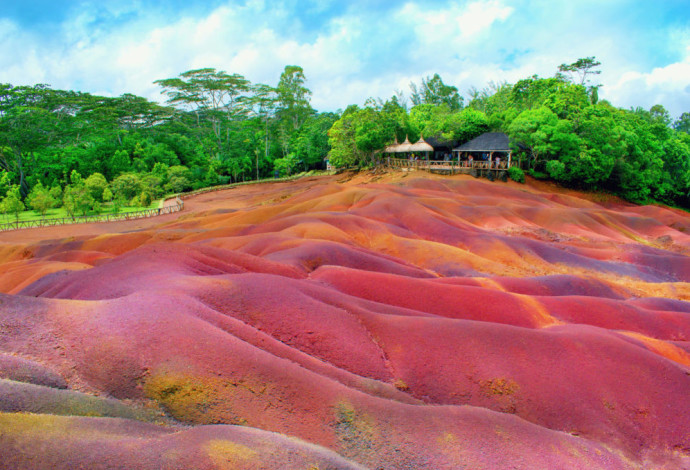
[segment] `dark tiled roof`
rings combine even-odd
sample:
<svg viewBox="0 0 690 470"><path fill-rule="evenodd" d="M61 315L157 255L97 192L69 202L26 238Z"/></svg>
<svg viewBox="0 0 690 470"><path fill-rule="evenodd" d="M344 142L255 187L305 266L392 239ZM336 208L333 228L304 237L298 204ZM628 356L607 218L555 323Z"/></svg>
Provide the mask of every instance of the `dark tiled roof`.
<svg viewBox="0 0 690 470"><path fill-rule="evenodd" d="M485 133L471 140L460 146L453 149L455 151L509 151L511 150L509 137L506 134L498 132L494 132L492 133Z"/></svg>
<svg viewBox="0 0 690 470"><path fill-rule="evenodd" d="M432 146L436 150L451 150L456 144L457 146L458 141L454 141L446 140L441 137L429 137L425 138L426 142Z"/></svg>

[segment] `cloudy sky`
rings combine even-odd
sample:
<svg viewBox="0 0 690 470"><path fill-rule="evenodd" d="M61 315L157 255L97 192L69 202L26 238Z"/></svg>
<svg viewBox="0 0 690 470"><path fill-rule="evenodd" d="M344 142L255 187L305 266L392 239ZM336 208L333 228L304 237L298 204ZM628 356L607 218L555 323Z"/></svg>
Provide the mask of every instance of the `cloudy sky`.
<svg viewBox="0 0 690 470"><path fill-rule="evenodd" d="M397 90L409 91L409 83L438 72L446 83L457 86L465 96L470 87L482 88L492 81L514 81L532 75L553 76L559 64L594 55L602 64L600 96L621 107L663 105L676 117L690 109L690 0L435 0L399 2L383 0L196 0L0 0L0 82L18 85L49 84L53 87L107 95L132 93L161 101L160 89L152 81L172 77L190 69L208 67L241 74L256 83L276 84L285 64L302 65L313 93L312 105L321 112L345 108L349 103L361 104L369 97L388 98Z"/></svg>

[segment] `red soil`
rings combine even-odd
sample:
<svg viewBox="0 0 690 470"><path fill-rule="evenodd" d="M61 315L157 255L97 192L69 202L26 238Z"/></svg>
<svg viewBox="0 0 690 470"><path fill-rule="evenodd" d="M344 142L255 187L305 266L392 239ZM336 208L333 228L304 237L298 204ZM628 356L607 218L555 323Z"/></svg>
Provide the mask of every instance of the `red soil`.
<svg viewBox="0 0 690 470"><path fill-rule="evenodd" d="M51 228L0 234L0 366L0 455L12 455L0 468L129 468L358 468L690 468L690 238L684 233L690 218L681 212L660 207L637 207L614 200L602 205L588 196L540 184L490 183L463 177L345 175L243 187L188 199L183 214L139 221Z"/></svg>

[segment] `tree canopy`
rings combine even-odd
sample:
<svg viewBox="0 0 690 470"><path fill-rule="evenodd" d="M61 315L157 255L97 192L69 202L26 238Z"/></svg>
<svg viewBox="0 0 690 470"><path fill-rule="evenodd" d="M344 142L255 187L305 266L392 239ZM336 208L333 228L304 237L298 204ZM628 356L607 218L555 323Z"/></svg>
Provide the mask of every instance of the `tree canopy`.
<svg viewBox="0 0 690 470"><path fill-rule="evenodd" d="M49 85L19 86L0 84L0 200L6 213L29 207L42 214L59 204L75 214L97 211L105 205L119 207L186 190L212 185L322 168L325 156L336 166L374 165L382 159L381 149L397 140L426 138L458 145L488 131L504 131L516 142L515 155L528 172L572 187L607 190L637 202L653 200L690 207L690 111L673 120L664 107L621 109L598 99L599 84L593 82L602 64L592 56L559 65L553 77L529 76L513 83L491 82L484 89L470 88L466 99L437 73L411 84L408 95L397 89L389 99L371 98L362 105L349 105L344 111L320 113L312 108L306 73L299 65L286 65L274 85L252 83L242 75L209 68L194 69L156 82L167 102L162 105L128 93L114 98L66 90L54 90Z"/></svg>

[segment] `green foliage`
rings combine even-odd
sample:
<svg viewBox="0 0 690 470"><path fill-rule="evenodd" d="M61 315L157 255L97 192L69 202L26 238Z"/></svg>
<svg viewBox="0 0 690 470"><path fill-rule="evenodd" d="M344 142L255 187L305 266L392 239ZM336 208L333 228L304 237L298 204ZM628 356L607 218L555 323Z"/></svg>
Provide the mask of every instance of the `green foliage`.
<svg viewBox="0 0 690 470"><path fill-rule="evenodd" d="M87 190L95 201L102 202L104 190L108 187L107 181L103 175L99 173L94 173L84 180L84 184Z"/></svg>
<svg viewBox="0 0 690 470"><path fill-rule="evenodd" d="M133 173L127 173L122 175L121 175L114 179L111 184L111 189L115 199L126 201L130 200L137 194L141 193L141 183L138 176Z"/></svg>
<svg viewBox="0 0 690 470"><path fill-rule="evenodd" d="M311 116L307 119L294 139L293 147L295 156L304 163L305 168L321 168L323 159L327 156L330 149L328 138L328 131L339 117L333 113L322 113L322 114Z"/></svg>
<svg viewBox="0 0 690 470"><path fill-rule="evenodd" d="M457 89L434 74L412 85L409 99L414 106L408 112L408 98L399 90L388 100L369 98L363 108L352 104L343 113L318 113L310 106L311 95L303 68L288 64L274 86L251 83L242 76L208 68L193 70L156 82L168 99L168 107L128 94L113 98L53 89L45 85L19 86L0 84L0 199L6 199L13 184L19 188L18 200L32 206L48 194L75 214L98 210L101 204L118 209L144 193L154 198L170 193L272 175L276 169L283 175L322 167L326 154L335 166L365 166L374 164L385 155L380 151L396 139L415 141L421 137L460 144L488 131L507 132L515 145L513 158L526 163L530 173L572 187L607 191L635 201L655 200L690 207L690 113L685 113L672 123L668 112L662 105L624 110L598 99L598 84L591 82L599 73L600 63L592 56L561 65L553 78L528 77L513 83L490 83L483 89L470 88L467 108Z"/></svg>
<svg viewBox="0 0 690 470"><path fill-rule="evenodd" d="M30 207L44 216L46 215L47 211L55 206L57 202L49 189L43 187L43 186L39 181L32 189L27 198L27 202Z"/></svg>
<svg viewBox="0 0 690 470"><path fill-rule="evenodd" d="M474 138L489 130L488 120L485 114L474 109L468 108L458 111L454 111L446 105L437 106L426 104L414 106L410 112L409 121L413 131L409 133L411 139L417 140L419 136L432 137L445 141L458 142L465 142Z"/></svg>
<svg viewBox="0 0 690 470"><path fill-rule="evenodd" d="M25 208L25 206L21 199L20 189L18 185L12 185L9 189L6 196L2 201L2 212L15 215L17 222L19 219L19 215Z"/></svg>
<svg viewBox="0 0 690 470"><path fill-rule="evenodd" d="M114 196L110 188L109 187L105 187L103 191L102 198L102 199L104 202L108 202L112 201Z"/></svg>
<svg viewBox="0 0 690 470"><path fill-rule="evenodd" d="M147 191L143 191L140 195L138 200L140 205L144 207L146 207L150 206L152 202L152 198L151 194Z"/></svg>
<svg viewBox="0 0 690 470"><path fill-rule="evenodd" d="M0 171L0 199L4 198L11 186L11 180L10 173L5 171Z"/></svg>
<svg viewBox="0 0 690 470"><path fill-rule="evenodd" d="M163 180L162 176L152 173L140 175L140 186L142 190L147 192L155 197L160 197L166 192L173 192L171 191L167 191L164 187Z"/></svg>
<svg viewBox="0 0 690 470"><path fill-rule="evenodd" d="M166 193L178 193L190 190L192 184L191 182L193 178L191 171L186 167L177 165L169 168L166 174L167 182L164 188Z"/></svg>
<svg viewBox="0 0 690 470"><path fill-rule="evenodd" d="M440 106L444 105L452 111L457 111L463 108L463 98L459 95L457 87L446 85L438 74L434 74L434 76L422 79L422 83L418 86L414 83L410 83L411 95L411 101L415 106L425 104Z"/></svg>
<svg viewBox="0 0 690 470"><path fill-rule="evenodd" d="M291 153L284 158L274 160L274 168L278 171L280 176L289 176L298 168L299 161L295 154Z"/></svg>
<svg viewBox="0 0 690 470"><path fill-rule="evenodd" d="M86 215L90 212L97 212L100 210L100 206L84 183L81 181L78 183L72 183L65 188L63 195L63 206L71 218L77 215Z"/></svg>
<svg viewBox="0 0 690 470"><path fill-rule="evenodd" d="M287 65L282 73L276 90L277 96L277 108L275 112L277 120L277 139L280 144L283 157L292 151L294 139L306 121L314 112L310 104L311 91L305 86L306 78L302 68L294 65Z"/></svg>
<svg viewBox="0 0 690 470"><path fill-rule="evenodd" d="M531 157L530 162L530 166L534 167L542 161L548 159L555 154L554 143L556 139L557 129L559 122L558 117L547 106L543 106L535 109L527 109L515 118L508 128L508 133L514 142L519 142L527 148Z"/></svg>
<svg viewBox="0 0 690 470"><path fill-rule="evenodd" d="M108 168L111 175L118 175L129 170L131 166L130 156L126 150L122 149L115 152L113 156L110 160L108 164Z"/></svg>
<svg viewBox="0 0 690 470"><path fill-rule="evenodd" d="M519 183L524 183L525 181L525 175L522 169L518 167L514 166L508 169L508 174L510 178L511 179Z"/></svg>
<svg viewBox="0 0 690 470"><path fill-rule="evenodd" d="M530 176L538 180L545 180L549 179L549 175L546 173L533 169L529 169L527 172Z"/></svg>
<svg viewBox="0 0 690 470"><path fill-rule="evenodd" d="M568 74L572 77L577 76L580 80L579 84L584 85L589 81L588 76L593 75L597 75L602 72L596 69L602 64L593 57L581 58L570 64L562 64L558 67L559 72L564 72Z"/></svg>
<svg viewBox="0 0 690 470"><path fill-rule="evenodd" d="M679 132L683 132L690 135L690 112L684 112L674 123L674 129Z"/></svg>
<svg viewBox="0 0 690 470"><path fill-rule="evenodd" d="M331 163L335 166L365 165L374 161L375 152L383 147L388 142L392 141L395 131L393 127L387 125L381 114L371 107L361 108L350 106L343 114L341 118L333 124L329 132L329 142L331 149L329 156Z"/></svg>

